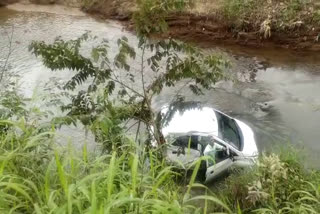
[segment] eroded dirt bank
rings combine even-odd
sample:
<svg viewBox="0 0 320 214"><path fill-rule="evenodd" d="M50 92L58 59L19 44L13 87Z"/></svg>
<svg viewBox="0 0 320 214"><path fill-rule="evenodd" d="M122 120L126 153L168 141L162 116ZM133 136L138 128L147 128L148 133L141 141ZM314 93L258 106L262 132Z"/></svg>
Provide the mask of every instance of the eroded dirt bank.
<svg viewBox="0 0 320 214"><path fill-rule="evenodd" d="M185 12L171 14L167 19L169 27L169 32L161 37L171 37L193 42L209 44L221 43L230 45L235 44L252 47L280 47L290 49L320 51L320 25L317 21L320 16L320 11L317 5L298 5L299 7L291 9L291 3L277 3L275 6L268 3L262 3L261 7L257 8L251 7L245 12L241 10L235 10L232 5L226 5L221 0L203 1L198 0L193 8L188 8ZM76 7L80 7L85 12L97 17L104 19L112 19L124 21L128 28L134 30L133 26L132 15L137 8L135 1L123 0L86 1L76 0L25 0L20 2L25 3L30 2L38 4L59 4ZM0 5L6 3L12 3L16 0L0 0ZM229 15L225 14L227 10L231 10ZM225 2L232 2L236 0L226 0ZM246 5L241 6L246 8Z"/></svg>
<svg viewBox="0 0 320 214"><path fill-rule="evenodd" d="M320 50L320 44L317 40L319 31L315 30L311 32L305 31L293 32L274 32L270 38L264 38L259 31L238 32L233 30L227 23L225 23L215 16L201 15L197 15L189 13L179 14L173 14L168 18L169 30L168 34L163 36L169 36L196 43L204 44L213 43L236 44L253 47L268 47L273 46L292 49L307 50L317 51Z"/></svg>
<svg viewBox="0 0 320 214"><path fill-rule="evenodd" d="M319 51L320 47L319 34L320 36L320 6L314 1L308 4L302 3L297 3L285 0L282 2L264 1L260 0L253 1L255 5L245 5L245 3L235 7L234 3L242 2L239 0L227 0L223 1L219 0L201 1L199 0L191 7L186 8L185 12L171 14L167 19L169 27L169 31L164 37L168 36L197 43L213 43L236 44L253 47L268 47L272 46L293 49ZM86 12L92 14L105 18L126 21L129 27L133 30L132 15L137 8L135 1L121 0L106 0L82 7Z"/></svg>
<svg viewBox="0 0 320 214"><path fill-rule="evenodd" d="M6 5L18 2L18 0L0 0L0 8L2 6L6 6Z"/></svg>
<svg viewBox="0 0 320 214"><path fill-rule="evenodd" d="M72 16L86 16L86 13L85 13L78 8L57 4L51 5L45 5L47 4L41 5L26 3L16 3L14 4L7 5L7 8L11 10L23 12L23 11L34 12L48 13L55 14L62 14L60 15L66 14Z"/></svg>
<svg viewBox="0 0 320 214"><path fill-rule="evenodd" d="M17 3L27 5L31 4L48 5L52 5L56 4L61 5L72 7L80 7L81 5L82 0L0 0L0 7L2 6L6 6Z"/></svg>

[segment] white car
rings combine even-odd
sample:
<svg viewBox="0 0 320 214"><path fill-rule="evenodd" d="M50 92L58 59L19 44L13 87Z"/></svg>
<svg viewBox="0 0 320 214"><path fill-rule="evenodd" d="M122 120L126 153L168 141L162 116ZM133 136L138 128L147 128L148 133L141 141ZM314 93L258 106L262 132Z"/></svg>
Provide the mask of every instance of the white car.
<svg viewBox="0 0 320 214"><path fill-rule="evenodd" d="M170 114L162 128L162 134L168 144L166 152L166 157L167 161L172 163L177 166L183 166L183 168L187 168L198 159L202 156L208 156L206 162L202 168L205 182L209 182L213 180L228 171L232 167L246 167L254 164L258 156L258 152L253 131L248 125L241 121L233 118L215 109L207 107L200 107L181 111L176 111ZM169 110L166 108L161 111L161 115L168 115Z"/></svg>

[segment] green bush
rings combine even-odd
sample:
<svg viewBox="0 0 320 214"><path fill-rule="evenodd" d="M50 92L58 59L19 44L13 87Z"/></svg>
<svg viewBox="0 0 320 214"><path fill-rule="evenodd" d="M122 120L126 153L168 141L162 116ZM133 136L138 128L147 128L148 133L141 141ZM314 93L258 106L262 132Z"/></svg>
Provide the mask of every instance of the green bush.
<svg viewBox="0 0 320 214"><path fill-rule="evenodd" d="M223 1L222 11L222 15L233 28L243 30L252 26L249 26L254 24L253 20L253 16L255 16L256 11L259 7L262 4L260 0L225 0L227 1Z"/></svg>
<svg viewBox="0 0 320 214"><path fill-rule="evenodd" d="M217 11L222 11L223 20L227 21L228 26L237 31L243 31L256 32L263 31L263 26L267 20L268 22L268 26L272 32L288 32L288 30L296 30L306 24L310 25L317 24L317 14L315 11L312 15L308 8L314 7L313 2L308 2L301 0L268 1L256 0L225 0L222 4L222 8Z"/></svg>
<svg viewBox="0 0 320 214"><path fill-rule="evenodd" d="M248 170L234 172L231 176L227 178L219 192L219 196L224 198L225 202L234 209L241 208L242 212L247 213L255 212L258 213L320 213L320 199L319 195L320 185L320 172L308 171L303 168L303 162L300 161L299 152L290 146L285 150L278 150L278 154L272 153L269 155L263 154L260 158L256 167Z"/></svg>
<svg viewBox="0 0 320 214"><path fill-rule="evenodd" d="M287 24L288 25L290 25L291 22L297 21L301 21L303 19L299 16L299 12L303 10L304 8L305 2L302 0L289 0L286 4L286 6L283 11L281 11L279 18L280 18L279 22L281 21Z"/></svg>

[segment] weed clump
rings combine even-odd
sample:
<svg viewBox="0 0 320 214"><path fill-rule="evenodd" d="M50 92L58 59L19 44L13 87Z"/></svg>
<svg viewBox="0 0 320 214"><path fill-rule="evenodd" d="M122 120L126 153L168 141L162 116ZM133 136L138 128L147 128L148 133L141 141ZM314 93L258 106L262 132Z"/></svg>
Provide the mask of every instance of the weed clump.
<svg viewBox="0 0 320 214"><path fill-rule="evenodd" d="M265 38L271 37L271 32L296 32L302 30L312 30L312 28L318 26L319 22L317 21L319 12L315 1L292 0L276 1L267 0L269 1L257 0L227 0L222 3L222 7L217 10L232 29L238 32L255 32L260 33L261 36Z"/></svg>
<svg viewBox="0 0 320 214"><path fill-rule="evenodd" d="M280 149L279 154L272 153L268 155L263 154L254 168L242 171L237 171L228 178L222 186L218 194L231 207L237 209L240 207L244 214L253 212L260 213L319 213L320 209L319 202L320 202L319 191L320 184L319 179L319 173L305 170L295 149L290 148L285 151Z"/></svg>

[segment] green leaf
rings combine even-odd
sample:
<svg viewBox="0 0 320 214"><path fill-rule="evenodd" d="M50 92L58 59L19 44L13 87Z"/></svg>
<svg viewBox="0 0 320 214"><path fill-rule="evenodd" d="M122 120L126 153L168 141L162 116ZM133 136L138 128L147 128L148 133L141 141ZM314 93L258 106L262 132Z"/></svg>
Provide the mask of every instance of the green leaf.
<svg viewBox="0 0 320 214"><path fill-rule="evenodd" d="M64 191L66 198L68 197L68 183L66 177L65 172L59 158L58 152L56 151L55 150L55 155L56 165L58 173L59 179L60 179L60 183Z"/></svg>
<svg viewBox="0 0 320 214"><path fill-rule="evenodd" d="M92 49L91 55L94 61L94 62L98 62L100 55L97 49L93 48L95 49Z"/></svg>

